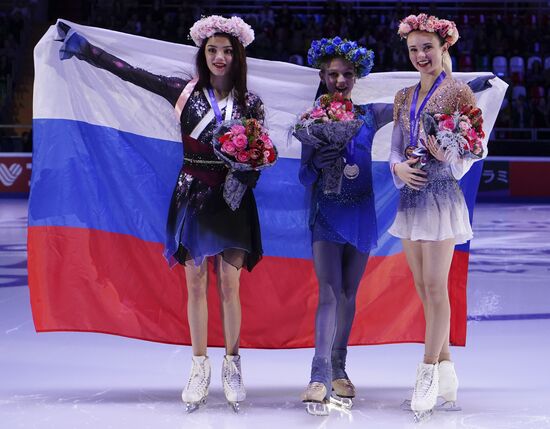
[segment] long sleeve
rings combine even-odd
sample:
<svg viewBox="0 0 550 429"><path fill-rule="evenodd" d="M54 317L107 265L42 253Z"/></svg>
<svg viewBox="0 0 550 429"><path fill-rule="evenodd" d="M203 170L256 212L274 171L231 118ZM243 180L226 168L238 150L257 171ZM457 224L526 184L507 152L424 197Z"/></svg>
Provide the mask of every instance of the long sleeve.
<svg viewBox="0 0 550 429"><path fill-rule="evenodd" d="M489 76L482 76L474 79L468 82L467 84L474 93L481 92L492 87L490 80L496 77L493 75Z"/></svg>
<svg viewBox="0 0 550 429"><path fill-rule="evenodd" d="M404 161L404 143L403 134L401 129L399 123L395 123L393 128L390 155L389 164L392 171L392 175L394 182L395 186L399 189L404 186L404 182L398 177L393 172L392 166L395 164L400 163Z"/></svg>
<svg viewBox="0 0 550 429"><path fill-rule="evenodd" d="M387 124L393 121L393 103L374 103L370 106L372 106L376 124L376 130L380 129Z"/></svg>
<svg viewBox="0 0 550 429"><path fill-rule="evenodd" d="M318 179L319 175L319 171L315 169L312 163L312 159L315 149L311 146L302 144L301 159L301 164L299 172L299 179L301 183L305 186L310 186L314 184Z"/></svg>
<svg viewBox="0 0 550 429"><path fill-rule="evenodd" d="M126 62L91 44L84 38L77 33L73 33L65 42L62 50L73 54L78 58L94 66L110 72L122 79L145 89L163 97L174 106L178 98L185 86L187 82L183 79L175 77L168 77L154 74L145 70L134 67Z"/></svg>
<svg viewBox="0 0 550 429"><path fill-rule="evenodd" d="M393 173L392 165L403 162L405 158L404 156L405 144L400 122L399 120L400 106L404 105L406 98L406 89L402 89L395 94L393 106L393 118L394 125L393 127L390 151L389 166L391 171L395 186L399 189L404 186L404 182Z"/></svg>

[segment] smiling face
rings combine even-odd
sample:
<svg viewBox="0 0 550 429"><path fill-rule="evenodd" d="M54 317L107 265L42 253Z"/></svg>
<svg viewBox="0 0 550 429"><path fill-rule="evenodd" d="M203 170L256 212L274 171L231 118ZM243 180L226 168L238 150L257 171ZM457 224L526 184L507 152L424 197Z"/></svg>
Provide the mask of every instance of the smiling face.
<svg viewBox="0 0 550 429"><path fill-rule="evenodd" d="M205 51L206 63L208 68L212 75L220 77L225 76L230 76L233 57L233 48L229 39L223 36L213 36L206 42Z"/></svg>
<svg viewBox="0 0 550 429"><path fill-rule="evenodd" d="M336 92L340 92L345 98L349 98L356 80L356 75L354 67L352 63L340 57L337 57L330 60L324 65L319 73L321 79L327 87L329 93L333 94Z"/></svg>
<svg viewBox="0 0 550 429"><path fill-rule="evenodd" d="M442 57L444 52L446 52L448 48L446 43L442 45L438 36L434 33L422 31L412 31L407 37L407 43L409 58L412 64L419 72L429 74L438 74L442 71L443 67Z"/></svg>

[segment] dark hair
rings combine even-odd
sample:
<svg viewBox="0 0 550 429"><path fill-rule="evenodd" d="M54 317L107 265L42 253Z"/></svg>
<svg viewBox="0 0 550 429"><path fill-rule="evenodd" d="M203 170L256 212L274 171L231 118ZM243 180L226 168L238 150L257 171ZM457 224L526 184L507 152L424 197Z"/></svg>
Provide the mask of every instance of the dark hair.
<svg viewBox="0 0 550 429"><path fill-rule="evenodd" d="M230 72L234 89L236 93L236 101L242 108L246 108L246 103L245 98L247 91L247 68L245 48L238 40L235 36L224 33L217 33L210 37L216 36L225 37L230 41L233 52L233 58ZM205 51L207 43L210 38L203 41L196 55L196 67L199 81L197 83L197 88L206 88L210 87L210 71L207 65Z"/></svg>

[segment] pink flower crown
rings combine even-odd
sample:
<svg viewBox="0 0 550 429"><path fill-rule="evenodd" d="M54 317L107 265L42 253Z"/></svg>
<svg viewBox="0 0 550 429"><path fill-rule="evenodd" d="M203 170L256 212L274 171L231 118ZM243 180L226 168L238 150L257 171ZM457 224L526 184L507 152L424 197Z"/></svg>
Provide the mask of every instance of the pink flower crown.
<svg viewBox="0 0 550 429"><path fill-rule="evenodd" d="M454 45L459 38L459 32L454 22L443 19L439 19L434 16L429 16L426 14L422 13L418 15L410 15L400 21L399 27L397 33L401 38L406 39L409 33L416 30L435 33L436 31L450 46Z"/></svg>
<svg viewBox="0 0 550 429"><path fill-rule="evenodd" d="M237 38L244 47L250 44L254 39L254 32L250 25L249 25L239 17L234 16L230 18L225 18L218 15L212 15L207 17L204 17L194 23L190 30L190 36L196 45L196 46L200 47L205 39L212 37L215 33L224 33L229 34Z"/></svg>

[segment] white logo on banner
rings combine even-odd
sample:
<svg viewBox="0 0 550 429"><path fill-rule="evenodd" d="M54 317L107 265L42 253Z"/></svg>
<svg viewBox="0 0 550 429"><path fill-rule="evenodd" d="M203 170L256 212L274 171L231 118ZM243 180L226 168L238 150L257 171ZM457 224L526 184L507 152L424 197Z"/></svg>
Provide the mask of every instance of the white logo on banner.
<svg viewBox="0 0 550 429"><path fill-rule="evenodd" d="M4 186L8 187L12 185L22 172L24 170L20 164L11 164L9 169L5 163L0 163L0 181Z"/></svg>

